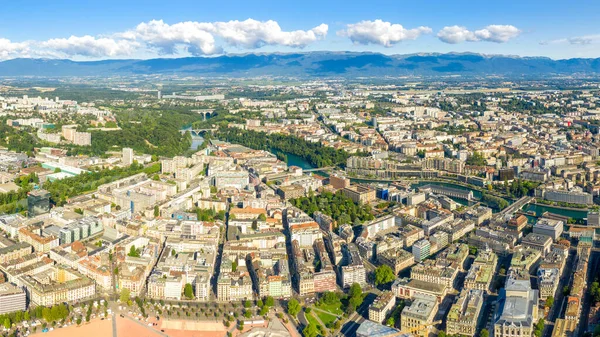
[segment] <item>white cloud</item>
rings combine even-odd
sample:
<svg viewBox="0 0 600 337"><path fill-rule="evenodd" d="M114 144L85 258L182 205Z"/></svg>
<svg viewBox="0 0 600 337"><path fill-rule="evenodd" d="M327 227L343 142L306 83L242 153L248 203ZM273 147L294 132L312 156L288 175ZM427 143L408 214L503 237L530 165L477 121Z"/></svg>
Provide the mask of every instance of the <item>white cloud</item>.
<svg viewBox="0 0 600 337"><path fill-rule="evenodd" d="M120 57L134 55L139 52L157 51L164 55L174 55L183 50L193 55L210 55L224 53L224 47L229 46L244 49L255 49L267 45L273 45L297 48L302 48L325 38L328 32L328 25L322 24L311 29L305 30L284 31L277 22L272 20L262 21L248 19L243 21L213 22L197 22L191 21L168 24L161 20L155 20L141 23L131 30L116 33L109 36L71 36L67 38L57 38L41 41L12 42L7 39L0 38L0 59L8 59L18 57L40 57L59 58L78 56L93 58Z"/></svg>
<svg viewBox="0 0 600 337"><path fill-rule="evenodd" d="M125 56L133 54L140 45L135 41L121 39L117 40L112 38L98 38L87 35L79 37L73 36L66 38L51 39L38 44L44 50L55 51L71 57L76 55L90 57L106 57Z"/></svg>
<svg viewBox="0 0 600 337"><path fill-rule="evenodd" d="M338 35L348 37L354 44L378 44L386 47L390 47L395 44L405 40L414 40L424 34L429 34L432 32L431 28L423 26L412 29L406 29L400 24L393 24L389 22L385 22L379 19L374 21L363 21L353 24L348 24L345 29L337 32Z"/></svg>
<svg viewBox="0 0 600 337"><path fill-rule="evenodd" d="M595 35L589 35L558 39L546 41L541 41L540 43L541 45L556 44L563 44L567 43L573 45L586 45L598 43L600 42L600 33Z"/></svg>
<svg viewBox="0 0 600 337"><path fill-rule="evenodd" d="M302 30L298 30L287 32L282 30L277 22L271 20L264 22L257 21L252 19L248 19L244 21L217 22L213 24L214 28L214 33L221 37L228 43L232 45L251 49L260 47L264 45L278 45L301 48L326 37L328 30L328 25L323 24L306 31Z"/></svg>
<svg viewBox="0 0 600 337"><path fill-rule="evenodd" d="M483 41L499 43L504 43L520 35L521 31L513 25L489 25L482 29L474 31L470 31L466 27L454 25L456 26L447 26L438 32L437 37L443 42L453 44L465 42L474 42Z"/></svg>
<svg viewBox="0 0 600 337"><path fill-rule="evenodd" d="M28 56L29 48L29 43L25 42L12 42L9 40L4 38L0 38L0 60L18 57L24 57Z"/></svg>
<svg viewBox="0 0 600 337"><path fill-rule="evenodd" d="M137 26L134 31L125 33L123 37L129 37L135 39L139 39L147 43L149 46L157 48L161 54L176 54L178 46L182 45L186 47L189 52L194 55L205 54L213 54L222 52L221 48L216 46L214 36L210 31L212 28L212 24L206 24L195 22L183 22L170 25L165 23L161 20L153 20L147 23L142 23Z"/></svg>
<svg viewBox="0 0 600 337"><path fill-rule="evenodd" d="M302 48L327 36L328 27L325 23L309 30L283 31L277 22L271 20L263 22L251 19L243 21L213 22L184 22L171 25L164 23L161 19L139 24L134 31L123 33L121 37L131 39L138 39L153 47L158 48L159 52L165 54L175 54L178 46L182 46L195 55L205 54L206 55L222 53L223 49L217 45L215 37L221 38L227 45L249 49L255 49L265 45L277 45Z"/></svg>

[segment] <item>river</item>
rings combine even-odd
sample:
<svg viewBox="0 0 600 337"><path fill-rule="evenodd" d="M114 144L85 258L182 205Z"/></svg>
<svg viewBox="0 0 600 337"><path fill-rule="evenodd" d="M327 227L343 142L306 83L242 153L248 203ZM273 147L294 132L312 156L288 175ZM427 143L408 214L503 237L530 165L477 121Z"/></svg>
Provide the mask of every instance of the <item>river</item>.
<svg viewBox="0 0 600 337"><path fill-rule="evenodd" d="M577 210L573 210L561 208L557 208L550 206L545 205L527 204L523 209L524 213L525 212L533 211L539 218L544 212L548 212L560 215L569 217L577 220L587 218L587 209Z"/></svg>
<svg viewBox="0 0 600 337"><path fill-rule="evenodd" d="M548 212L576 219L582 219L587 218L587 210L571 210L542 205L529 204L524 207L522 211L526 212L533 211L539 218L544 212ZM429 181L422 181L417 183L412 184L412 187L417 187L429 184L433 184L466 190L470 190L473 192L473 196L477 199L481 199L482 195L481 191L474 189L470 189L467 187L449 182ZM297 166L303 169L311 169L316 168L304 159L294 154L286 153L288 166ZM451 198L460 204L465 205L470 204L465 200ZM369 179L355 179L351 178L351 181L356 182L367 182ZM316 172L320 175L327 175L327 172ZM271 152L276 153L276 150ZM197 136L201 139L203 137ZM201 140L198 145L202 143Z"/></svg>
<svg viewBox="0 0 600 337"><path fill-rule="evenodd" d="M196 150L204 143L204 139L203 137L199 135L194 135L192 132L191 134L191 140L192 140L190 148L192 150ZM188 131L192 129L191 125L181 129L181 131Z"/></svg>

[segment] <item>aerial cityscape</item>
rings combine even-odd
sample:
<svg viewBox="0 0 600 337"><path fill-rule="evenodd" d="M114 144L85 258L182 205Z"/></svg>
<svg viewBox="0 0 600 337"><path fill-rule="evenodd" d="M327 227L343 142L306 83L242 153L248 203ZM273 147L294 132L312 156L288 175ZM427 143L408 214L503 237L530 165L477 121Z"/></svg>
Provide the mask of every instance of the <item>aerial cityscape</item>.
<svg viewBox="0 0 600 337"><path fill-rule="evenodd" d="M590 2L576 6L557 1L510 1L495 5L463 0L435 3L375 0L367 3L310 0L302 5L280 2L108 1L89 4L72 1L9 3L0 12L0 336L99 337L434 337L600 337L600 33L592 23L600 6Z"/></svg>

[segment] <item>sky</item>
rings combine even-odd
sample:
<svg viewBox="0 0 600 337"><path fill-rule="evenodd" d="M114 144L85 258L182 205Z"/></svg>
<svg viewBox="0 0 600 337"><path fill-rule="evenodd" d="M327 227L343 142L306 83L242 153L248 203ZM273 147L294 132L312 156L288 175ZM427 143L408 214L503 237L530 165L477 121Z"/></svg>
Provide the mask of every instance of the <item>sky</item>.
<svg viewBox="0 0 600 337"><path fill-rule="evenodd" d="M555 59L600 57L600 1L512 0L499 1L429 0L312 1L264 0L260 1L162 0L119 0L86 1L46 0L12 1L5 0L0 7L0 60L23 57L65 58L77 60L203 56L230 54L274 52L341 51L377 52L387 54L466 52L527 56L545 56Z"/></svg>

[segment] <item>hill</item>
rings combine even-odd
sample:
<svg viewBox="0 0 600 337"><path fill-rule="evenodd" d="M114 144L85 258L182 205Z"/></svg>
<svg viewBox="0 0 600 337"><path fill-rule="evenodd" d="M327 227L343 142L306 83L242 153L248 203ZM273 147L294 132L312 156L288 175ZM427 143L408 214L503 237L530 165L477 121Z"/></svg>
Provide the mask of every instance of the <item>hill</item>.
<svg viewBox="0 0 600 337"><path fill-rule="evenodd" d="M594 59L579 58L558 60L542 57L522 57L465 53L393 55L374 53L335 52L307 52L309 53L227 55L215 57L197 57L162 59L134 60L76 61L61 59L16 59L0 62L0 76L41 76L48 77L71 76L96 76L161 74L191 76L218 76L241 77L272 76L320 77L352 77L415 76L435 77L451 75L472 76L528 77L579 76L595 76L600 74L600 58Z"/></svg>

